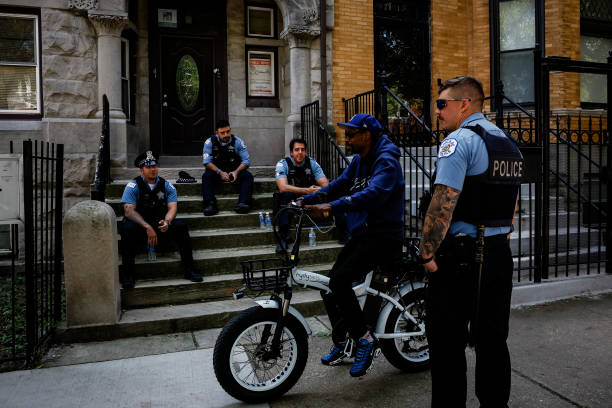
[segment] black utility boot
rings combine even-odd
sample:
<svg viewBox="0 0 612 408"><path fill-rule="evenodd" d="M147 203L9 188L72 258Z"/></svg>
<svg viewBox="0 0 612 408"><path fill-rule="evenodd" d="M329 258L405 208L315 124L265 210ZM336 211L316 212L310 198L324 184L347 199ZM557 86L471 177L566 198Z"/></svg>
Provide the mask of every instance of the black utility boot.
<svg viewBox="0 0 612 408"><path fill-rule="evenodd" d="M250 208L251 207L247 204L245 203L238 203L234 210L235 210L236 213L241 214L246 214L249 212Z"/></svg>
<svg viewBox="0 0 612 408"><path fill-rule="evenodd" d="M278 254L281 254L286 253L287 249L288 251L288 246L287 242L289 238L288 237L288 230L281 229L280 231L279 229L279 240L276 246L276 250L274 251Z"/></svg>
<svg viewBox="0 0 612 408"><path fill-rule="evenodd" d="M218 210L216 201L212 201L208 203L208 205L204 208L203 212L205 216L210 216L214 215L218 213Z"/></svg>
<svg viewBox="0 0 612 408"><path fill-rule="evenodd" d="M203 278L201 274L197 272L190 268L191 269L186 269L184 275L185 279L189 280L193 282L202 282Z"/></svg>

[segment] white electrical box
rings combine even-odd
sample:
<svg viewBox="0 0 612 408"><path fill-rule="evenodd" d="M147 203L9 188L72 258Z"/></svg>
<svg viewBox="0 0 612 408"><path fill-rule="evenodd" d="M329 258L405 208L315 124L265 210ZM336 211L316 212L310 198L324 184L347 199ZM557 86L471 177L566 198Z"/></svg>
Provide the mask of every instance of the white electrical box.
<svg viewBox="0 0 612 408"><path fill-rule="evenodd" d="M0 154L0 224L11 224L24 221L24 212L23 203L24 199L23 190L23 160L21 154Z"/></svg>

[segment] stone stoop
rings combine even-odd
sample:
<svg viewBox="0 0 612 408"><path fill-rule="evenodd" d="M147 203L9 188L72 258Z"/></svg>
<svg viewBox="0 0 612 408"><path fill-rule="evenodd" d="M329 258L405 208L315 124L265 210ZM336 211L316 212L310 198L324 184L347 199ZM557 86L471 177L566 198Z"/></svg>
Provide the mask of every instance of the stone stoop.
<svg viewBox="0 0 612 408"><path fill-rule="evenodd" d="M114 338L166 333L221 327L235 314L255 304L247 298L237 301L232 298L232 292L243 287L241 261L249 259L275 258L275 244L273 232L260 229L258 211L272 212L272 193L275 188L273 165L250 168L255 177L253 204L250 214L236 214L233 209L237 202L239 186L226 183L218 186L216 193L220 212L214 216L205 217L202 212L201 185L202 168L160 168L160 175L175 185L179 198L179 218L187 223L192 241L195 267L204 277L203 283L194 283L182 278L182 270L178 251L172 246L157 248L157 261L149 262L144 253L136 255L136 272L137 282L134 290L121 290L122 316L118 324L83 328L59 328L57 341L67 343L81 341L106 340ZM317 232L317 246L309 247L306 227L302 234L301 259L300 268L327 274L341 249L334 230L324 235ZM114 210L120 224L122 217L120 198L127 182L139 174L136 168L113 168L114 181L107 186L107 202ZM296 288L293 304L306 315L320 314L325 311L318 291L305 291ZM179 170L185 170L199 182L189 184L175 184Z"/></svg>

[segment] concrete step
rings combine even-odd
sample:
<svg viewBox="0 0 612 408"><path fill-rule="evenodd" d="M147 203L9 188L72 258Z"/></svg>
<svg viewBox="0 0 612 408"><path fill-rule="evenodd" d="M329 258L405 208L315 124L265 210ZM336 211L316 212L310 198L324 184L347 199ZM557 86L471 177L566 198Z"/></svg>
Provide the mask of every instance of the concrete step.
<svg viewBox="0 0 612 408"><path fill-rule="evenodd" d="M201 179L199 182L193 183L182 183L174 184L177 190L179 197L188 196L197 196L202 194ZM127 184L132 179L124 179L114 181L106 187L106 194L108 199L120 199ZM270 177L271 178L259 178L255 179L253 191L254 194L271 193L275 190L276 186L275 179ZM236 183L218 183L214 191L216 195L231 194L239 194L240 185Z"/></svg>
<svg viewBox="0 0 612 408"><path fill-rule="evenodd" d="M202 206L202 198L201 194L196 196L179 196L179 214L190 213L201 213L203 209ZM251 209L253 211L271 211L273 205L272 202L272 193L265 193L261 194L254 194ZM217 196L217 204L220 211L233 211L238 201L238 195L236 194ZM112 199L107 199L106 203L110 205L114 210L117 216L123 216L123 210L120 198L114 198Z"/></svg>
<svg viewBox="0 0 612 408"><path fill-rule="evenodd" d="M574 227L559 229L557 236L556 229L549 229L549 249L550 253L561 251L575 250L579 248L595 246L600 242L602 246L605 245L604 231L600 230L590 229L582 226L578 227ZM511 235L510 244L513 254L517 256L521 256L529 253L530 248L534 248L535 242L533 232L529 230L521 230L519 236L519 231L515 230Z"/></svg>
<svg viewBox="0 0 612 408"><path fill-rule="evenodd" d="M274 245L257 245L259 246L242 247L238 248L234 247L219 249L194 250L193 254L196 269L205 276L224 275L242 272L240 261L251 259L273 258L277 257ZM146 254L140 254L136 256L135 265L135 272L137 280L152 279L163 279L184 276L179 255L176 251L172 253L159 253L156 261L152 262L147 261ZM327 263L334 262L342 246L335 241L323 241L317 243L317 247L309 247L303 243L300 252L300 263L305 265Z"/></svg>
<svg viewBox="0 0 612 408"><path fill-rule="evenodd" d="M235 315L243 310L256 305L249 297L239 300L228 300L178 305L173 305L127 310L123 312L119 323L102 325L91 327L72 328L68 329L64 326L58 328L56 340L61 343L72 343L96 340L101 341L129 337L190 331L222 327ZM293 296L292 303L305 317L326 313L319 292L314 290L307 291L296 291ZM262 297L266 299L270 297Z"/></svg>
<svg viewBox="0 0 612 408"><path fill-rule="evenodd" d="M197 213L181 213L177 217L185 222L191 231L199 229L224 228L254 228L259 227L259 218L257 212L251 212L248 214L238 214L233 211L222 211L213 216L204 216L201 212ZM117 221L119 225L123 217L118 217Z"/></svg>
<svg viewBox="0 0 612 408"><path fill-rule="evenodd" d="M178 171L185 171L200 182L205 169L201 164L202 156L178 156L169 161L165 157L160 158L160 167L157 168L160 176L173 183L179 178ZM111 170L111 179L116 180L132 179L141 174L139 169L134 167L113 167ZM274 166L253 166L248 169L255 177L264 177L269 178L274 177Z"/></svg>
<svg viewBox="0 0 612 408"><path fill-rule="evenodd" d="M127 309L141 307L146 307L215 301L227 299L231 299L234 291L243 287L243 275L241 273L224 275L206 276L202 283L195 283L182 279L137 281L135 288L130 290L122 290L122 308ZM306 270L327 275L331 269L332 263L306 266L302 267Z"/></svg>

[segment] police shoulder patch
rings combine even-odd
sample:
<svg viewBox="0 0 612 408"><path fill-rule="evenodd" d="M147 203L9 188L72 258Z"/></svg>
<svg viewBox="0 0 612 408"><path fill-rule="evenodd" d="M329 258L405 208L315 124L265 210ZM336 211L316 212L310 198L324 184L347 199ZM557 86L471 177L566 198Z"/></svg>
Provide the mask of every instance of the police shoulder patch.
<svg viewBox="0 0 612 408"><path fill-rule="evenodd" d="M166 180L166 184L170 189L175 190L177 189L173 186L173 184L167 181Z"/></svg>
<svg viewBox="0 0 612 408"><path fill-rule="evenodd" d="M134 182L129 182L127 185L128 188L134 188L138 185Z"/></svg>
<svg viewBox="0 0 612 408"><path fill-rule="evenodd" d="M451 156L455 151L458 143L456 139L452 138L446 138L441 144L439 148L438 155L439 158L442 158Z"/></svg>
<svg viewBox="0 0 612 408"><path fill-rule="evenodd" d="M206 145L208 145L212 143L211 138L208 138L205 142Z"/></svg>
<svg viewBox="0 0 612 408"><path fill-rule="evenodd" d="M277 161L276 168L282 168L280 169L284 168L284 166L283 161L279 161L278 163Z"/></svg>

